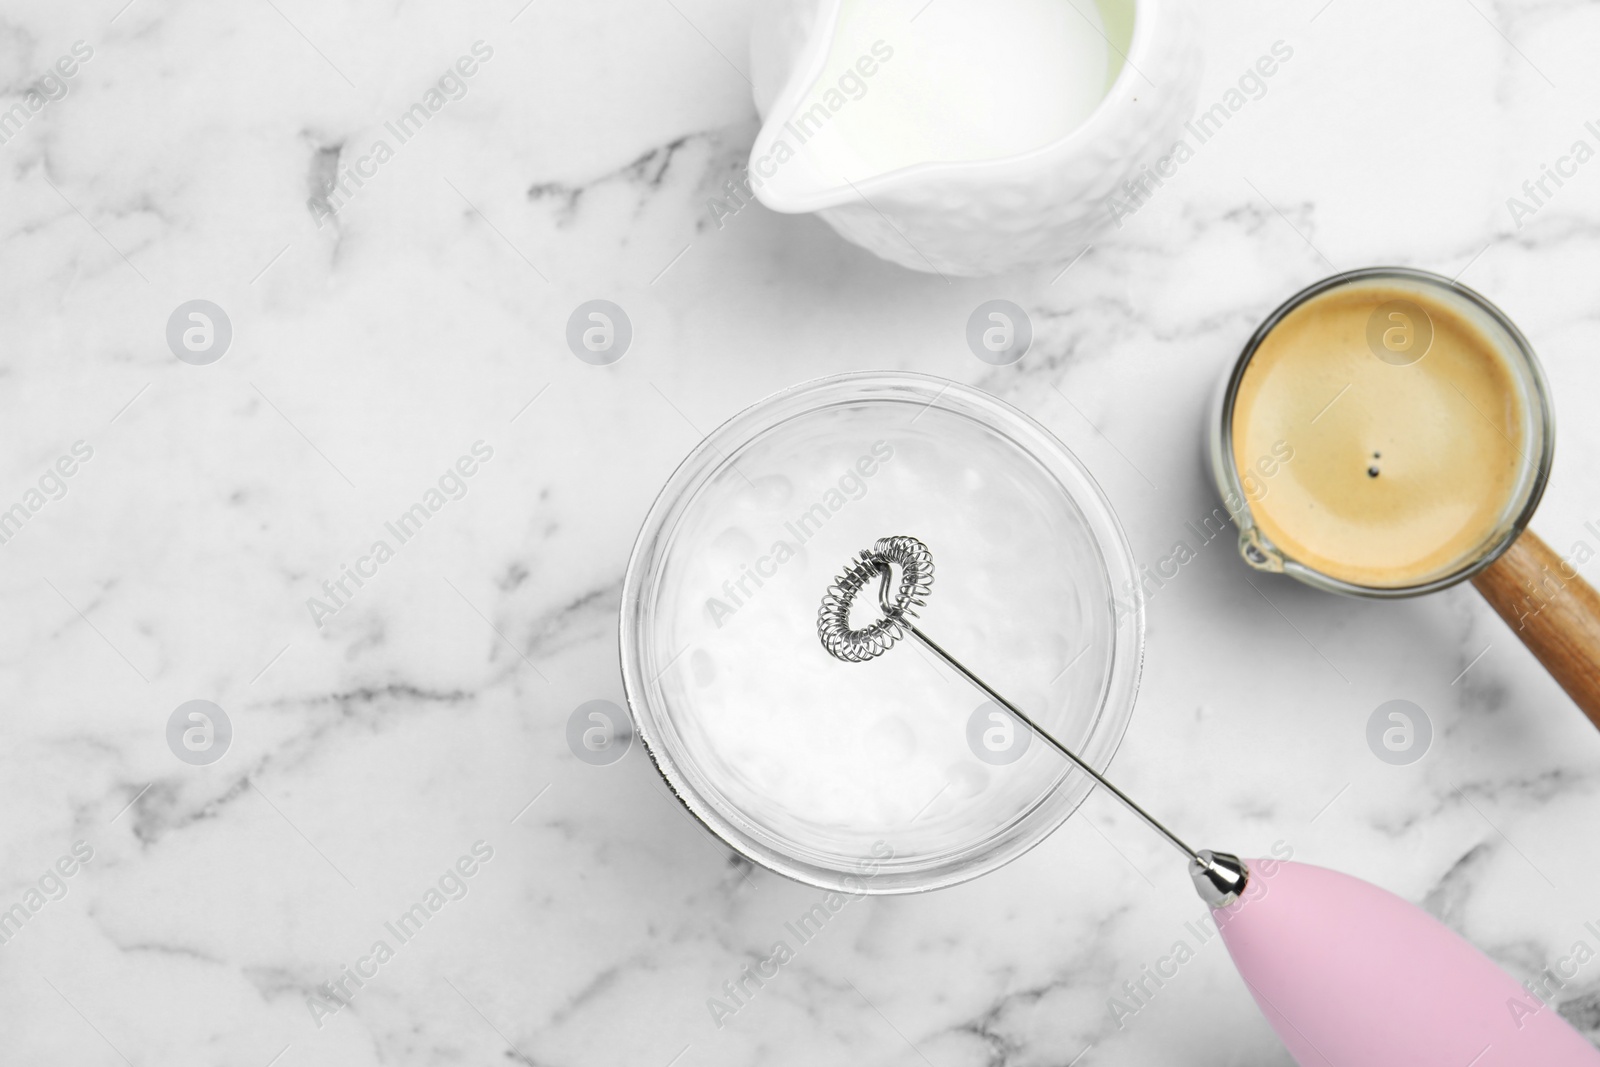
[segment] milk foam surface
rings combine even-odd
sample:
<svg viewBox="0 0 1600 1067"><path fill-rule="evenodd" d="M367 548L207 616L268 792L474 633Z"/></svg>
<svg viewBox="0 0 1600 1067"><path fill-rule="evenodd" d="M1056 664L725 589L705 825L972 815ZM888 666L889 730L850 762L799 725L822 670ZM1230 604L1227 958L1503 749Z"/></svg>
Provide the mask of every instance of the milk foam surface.
<svg viewBox="0 0 1600 1067"><path fill-rule="evenodd" d="M1067 764L1037 742L1014 764L992 767L968 749L967 723L983 696L908 640L867 664L835 661L819 644L815 619L826 587L849 560L880 537L903 533L921 538L934 553L936 578L921 625L1070 744L1082 743L1096 723L1110 667L1113 619L1104 568L1077 506L1050 474L1007 440L957 414L900 403L826 409L777 426L738 454L704 485L678 524L654 613L653 640L667 666L660 683L669 718L725 814L761 835L829 856L867 856L874 841L890 841L898 857L943 853L976 845L1022 816L1064 776ZM865 596L858 613L876 606Z"/></svg>

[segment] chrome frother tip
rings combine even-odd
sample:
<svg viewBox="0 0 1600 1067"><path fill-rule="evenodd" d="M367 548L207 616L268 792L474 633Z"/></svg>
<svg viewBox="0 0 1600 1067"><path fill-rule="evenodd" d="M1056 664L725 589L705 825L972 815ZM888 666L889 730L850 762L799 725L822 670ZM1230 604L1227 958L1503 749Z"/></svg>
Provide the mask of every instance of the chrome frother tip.
<svg viewBox="0 0 1600 1067"><path fill-rule="evenodd" d="M844 662L864 662L882 655L904 636L912 637L1030 729L1108 791L1189 858L1190 875L1200 896L1214 909L1238 900L1249 874L1238 857L1209 850L1195 851L1014 704L1007 700L919 629L913 621L930 596L934 570L931 552L919 539L905 535L880 538L871 549L861 551L829 586L818 613L818 636L825 650ZM850 615L855 598L877 576L881 616L863 628L851 628ZM893 580L896 567L899 571L899 584Z"/></svg>

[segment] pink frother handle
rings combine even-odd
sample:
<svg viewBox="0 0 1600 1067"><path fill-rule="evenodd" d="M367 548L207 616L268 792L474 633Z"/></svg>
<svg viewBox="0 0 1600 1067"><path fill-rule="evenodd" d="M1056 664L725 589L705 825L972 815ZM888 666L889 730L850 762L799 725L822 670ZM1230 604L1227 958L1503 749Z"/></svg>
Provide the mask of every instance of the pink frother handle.
<svg viewBox="0 0 1600 1067"><path fill-rule="evenodd" d="M1235 965L1275 1031L1301 1067L1595 1067L1600 1064L1600 1052L1479 950L1420 909L1394 895L1358 879L1316 866L1272 860L1251 860L1243 898L1213 913Z"/></svg>

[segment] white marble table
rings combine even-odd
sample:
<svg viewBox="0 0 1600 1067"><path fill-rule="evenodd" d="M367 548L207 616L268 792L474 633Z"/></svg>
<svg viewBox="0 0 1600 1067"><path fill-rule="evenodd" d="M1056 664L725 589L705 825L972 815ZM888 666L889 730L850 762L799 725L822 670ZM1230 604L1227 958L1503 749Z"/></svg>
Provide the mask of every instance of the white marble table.
<svg viewBox="0 0 1600 1067"><path fill-rule="evenodd" d="M709 206L754 139L754 111L742 73L747 7L710 0L432 5L15 1L0 21L0 104L10 107L81 40L91 53L0 147L0 508L46 496L0 547L0 704L4 710L0 909L24 905L0 952L0 1060L9 1065L609 1064L1262 1065L1288 1062L1214 940L1119 1028L1107 1004L1204 911L1159 841L1098 796L1043 846L992 877L935 895L855 903L719 1029L705 1004L819 894L738 862L682 813L637 747L613 766L584 765L566 747L566 718L584 700L621 700L615 628L625 556L655 489L705 431L771 390L824 373L887 367L935 373L992 390L1051 426L1104 483L1142 560L1160 559L1214 503L1198 458L1204 396L1261 315L1298 287L1336 269L1392 261L1459 275L1512 313L1543 355L1563 417L1556 469L1536 527L1559 550L1599 545L1600 163L1588 163L1530 218L1514 219L1506 203L1600 119L1600 5L1569 0L1300 0L1206 5L1207 101L1279 39L1295 57L1144 209L1062 275L949 282L876 262L816 221L748 207L716 224ZM1124 785L1205 842L1261 853L1275 842L1418 900L1523 978L1555 966L1578 971L1551 999L1600 1040L1600 961L1562 965L1578 942L1600 949L1600 737L1469 588L1402 604L1353 603L1249 574L1222 538L1151 598L1143 697L1114 769ZM965 349L966 315L995 296L1029 309L1037 339L1020 365L993 369ZM562 341L568 314L593 297L620 303L636 331L627 356L609 368L580 363ZM1436 729L1425 759L1394 768L1367 750L1366 718L1387 699L1414 700ZM164 734L174 708L196 698L223 707L235 732L224 758L202 767L177 760ZM213 300L232 322L230 349L207 367L174 359L164 332L175 307ZM403 545L384 532L480 441L493 452ZM463 90L402 142L387 129L481 41ZM310 1009L317 987L360 965L370 976L339 1011ZM402 942L387 927L441 882L455 895ZM367 175L335 204L306 203L337 164ZM93 454L58 481L46 473L79 442ZM327 600L346 565L369 576Z"/></svg>

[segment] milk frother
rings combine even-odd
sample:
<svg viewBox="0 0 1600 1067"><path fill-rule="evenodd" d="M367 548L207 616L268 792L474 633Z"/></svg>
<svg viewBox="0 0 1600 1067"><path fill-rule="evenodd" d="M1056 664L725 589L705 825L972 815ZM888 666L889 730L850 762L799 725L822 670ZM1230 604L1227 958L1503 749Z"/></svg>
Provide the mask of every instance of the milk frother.
<svg viewBox="0 0 1600 1067"><path fill-rule="evenodd" d="M1301 1067L1597 1067L1600 1053L1550 1007L1541 1003L1483 953L1421 909L1364 881L1325 868L1279 860L1242 860L1232 854L1191 847L920 629L914 622L931 594L934 572L931 550L915 537L893 535L860 552L827 589L818 614L818 635L826 651L843 662L862 663L879 657L905 636L912 638L1015 717L1185 855L1196 890L1208 904L1235 965L1266 1018ZM852 628L849 616L858 594L877 578L881 615L865 627Z"/></svg>

